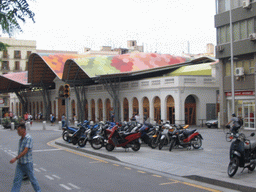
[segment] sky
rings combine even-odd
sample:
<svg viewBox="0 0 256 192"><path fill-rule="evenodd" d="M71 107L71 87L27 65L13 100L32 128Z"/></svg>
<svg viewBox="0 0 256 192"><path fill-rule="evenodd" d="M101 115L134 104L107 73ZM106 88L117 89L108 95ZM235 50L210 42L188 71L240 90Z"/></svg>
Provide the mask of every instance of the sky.
<svg viewBox="0 0 256 192"><path fill-rule="evenodd" d="M216 29L214 28L215 0L131 0L127 1L117 0L95 0L91 1L85 0L37 0L31 1L29 0L30 8L35 14L35 23L29 20L24 24L22 24L23 33L17 33L13 36L17 39L36 40L38 49L76 51L83 52L84 47L88 47L94 50L99 50L101 46L112 46L112 48L127 48L127 40L137 40L137 45L144 45L145 52L156 52L164 54L179 55L183 52L188 53L188 49L193 54L202 53L206 53L206 44L209 43L216 45Z"/></svg>

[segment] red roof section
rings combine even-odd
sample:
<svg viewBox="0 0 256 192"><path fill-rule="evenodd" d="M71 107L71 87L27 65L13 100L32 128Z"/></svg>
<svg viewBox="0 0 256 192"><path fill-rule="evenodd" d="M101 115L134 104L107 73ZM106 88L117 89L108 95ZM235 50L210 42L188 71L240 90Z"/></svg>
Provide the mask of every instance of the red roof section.
<svg viewBox="0 0 256 192"><path fill-rule="evenodd" d="M2 75L4 77L8 79L19 83L24 85L28 85L28 72L26 71L24 72L10 73Z"/></svg>

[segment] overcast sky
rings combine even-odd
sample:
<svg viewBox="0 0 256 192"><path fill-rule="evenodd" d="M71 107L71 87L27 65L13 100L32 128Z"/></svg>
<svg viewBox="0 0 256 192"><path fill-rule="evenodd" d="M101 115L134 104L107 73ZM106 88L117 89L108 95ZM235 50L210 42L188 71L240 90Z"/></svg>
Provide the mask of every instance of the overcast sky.
<svg viewBox="0 0 256 192"><path fill-rule="evenodd" d="M188 40L190 45L190 53L202 53L206 52L206 44L211 43L216 44L216 29L214 28L215 0L130 0L126 1L120 0L74 0L70 1L66 0L36 0L33 2L29 1L31 5L31 10L35 11L35 19L36 23L28 22L23 26L23 33L16 34L15 38L20 39L37 40L37 49L65 50L82 52L84 47L90 47L96 51L102 46L109 45L113 47L127 47L127 40L137 40L138 45L144 45L146 52L153 52L166 53L176 55L181 55L183 51L188 53Z"/></svg>

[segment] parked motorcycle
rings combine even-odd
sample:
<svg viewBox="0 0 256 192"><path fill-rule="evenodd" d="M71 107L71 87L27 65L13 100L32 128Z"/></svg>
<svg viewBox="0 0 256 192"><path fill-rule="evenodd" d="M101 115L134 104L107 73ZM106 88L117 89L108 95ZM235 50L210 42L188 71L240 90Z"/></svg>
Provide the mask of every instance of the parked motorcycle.
<svg viewBox="0 0 256 192"><path fill-rule="evenodd" d="M150 147L151 145L151 141L153 137L154 134L155 136L155 129L152 124L145 123L140 129L139 127L139 132L141 132L141 139L144 143L149 145Z"/></svg>
<svg viewBox="0 0 256 192"><path fill-rule="evenodd" d="M243 170L246 168L248 168L248 170L252 171L255 169L256 163L256 142L252 142L248 139L246 138L244 134L239 133L235 133L230 136L230 137L234 137L231 139L235 138L235 140L231 143L230 150L230 163L229 163L227 172L229 176L229 177L233 177L236 173L239 167L243 168ZM252 137L256 134L252 132L250 136Z"/></svg>
<svg viewBox="0 0 256 192"><path fill-rule="evenodd" d="M63 130L62 135L63 140L68 142L71 141L70 139L72 136L79 128L73 127L63 127L62 130Z"/></svg>
<svg viewBox="0 0 256 192"><path fill-rule="evenodd" d="M161 125L157 125L156 127L155 125L155 133L152 137L152 138L150 146L153 150L154 149L159 145L162 134L162 127Z"/></svg>
<svg viewBox="0 0 256 192"><path fill-rule="evenodd" d="M86 142L90 142L90 144L93 138L97 133L99 128L100 128L101 124L101 123L99 124L91 125L87 124L86 127L86 129L82 135L80 135L80 137L78 139L78 145L81 147L83 147L88 143Z"/></svg>
<svg viewBox="0 0 256 192"><path fill-rule="evenodd" d="M109 131L110 135L109 133L108 141L105 147L107 151L111 151L114 150L115 147L120 147L127 148L131 147L133 149L131 150L138 151L140 148L141 144L139 140L141 136L141 134L140 132L136 132L124 133L126 132L119 133L118 130L118 126L116 125L110 130Z"/></svg>
<svg viewBox="0 0 256 192"><path fill-rule="evenodd" d="M163 130L160 140L158 148L159 146L159 150L161 150L163 147L164 146L168 145L171 141L174 130L174 126L173 128L170 124L164 124L162 127Z"/></svg>
<svg viewBox="0 0 256 192"><path fill-rule="evenodd" d="M173 133L171 143L169 149L170 152L173 148L175 146L189 147L193 146L193 148L198 149L202 146L202 141L203 137L201 135L197 130L197 129L190 130L186 129L188 128L188 125L187 125L183 127L179 126L176 126L176 128Z"/></svg>

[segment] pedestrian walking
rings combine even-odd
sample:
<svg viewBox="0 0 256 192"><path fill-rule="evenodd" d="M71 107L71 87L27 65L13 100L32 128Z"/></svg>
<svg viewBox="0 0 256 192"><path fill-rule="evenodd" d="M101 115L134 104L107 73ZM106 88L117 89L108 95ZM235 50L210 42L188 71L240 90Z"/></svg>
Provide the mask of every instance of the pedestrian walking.
<svg viewBox="0 0 256 192"><path fill-rule="evenodd" d="M65 125L66 118L64 114L62 116L62 129Z"/></svg>
<svg viewBox="0 0 256 192"><path fill-rule="evenodd" d="M19 192L21 187L21 183L23 178L23 175L27 175L33 187L36 192L41 192L41 189L37 180L35 176L34 177L33 164L32 152L33 142L32 137L28 134L26 132L26 128L24 123L18 126L17 131L18 135L21 136L20 141L19 139L18 155L14 158L10 160L11 165L12 164L16 161L17 161L17 165L16 167L15 174L13 182L13 186L11 192Z"/></svg>

